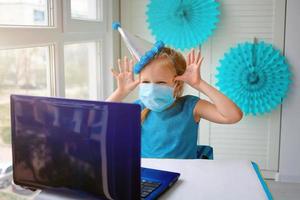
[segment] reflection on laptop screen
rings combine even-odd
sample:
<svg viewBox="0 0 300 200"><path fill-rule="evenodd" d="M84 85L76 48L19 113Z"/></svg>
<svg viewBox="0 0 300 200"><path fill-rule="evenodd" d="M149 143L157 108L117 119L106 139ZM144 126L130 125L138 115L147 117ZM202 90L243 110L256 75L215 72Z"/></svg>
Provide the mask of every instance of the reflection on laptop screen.
<svg viewBox="0 0 300 200"><path fill-rule="evenodd" d="M54 187L74 189L87 192L99 196L113 196L112 192L108 191L114 191L126 196L130 196L128 189L122 193L122 188L117 185L115 175L121 183L123 178L115 171L107 172L122 165L126 171L139 169L139 151L124 146L124 151L117 141L125 143L123 140L112 140L115 144L120 146L120 155L110 147L104 148L108 139L106 138L109 127L114 129L116 133L122 134L122 131L118 131L114 126L108 124L109 115L113 117L113 113L108 113L109 109L107 105L93 102L50 98L44 98L20 96L15 95L11 98L12 128L12 133L14 172L14 181L18 184L37 188ZM136 168L125 158L130 156L136 159ZM140 174L136 174L133 180L124 180L126 185L138 180ZM113 159L106 162L106 156L109 152L114 152L109 156ZM114 131L110 130L110 135L115 137ZM135 148L135 144L127 143ZM122 157L127 160L122 162ZM131 135L126 133L128 138ZM121 125L116 124L116 126L121 127ZM125 124L124 129L128 129ZM122 114L122 108L119 113ZM128 125L129 128L134 125ZM126 162L129 165L122 164ZM135 120L138 125L139 121ZM107 177L111 174L111 178Z"/></svg>

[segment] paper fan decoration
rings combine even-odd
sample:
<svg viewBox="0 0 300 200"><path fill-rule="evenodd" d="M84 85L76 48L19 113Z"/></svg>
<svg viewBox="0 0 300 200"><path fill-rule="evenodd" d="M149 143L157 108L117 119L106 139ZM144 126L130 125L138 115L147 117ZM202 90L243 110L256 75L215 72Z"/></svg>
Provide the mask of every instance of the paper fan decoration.
<svg viewBox="0 0 300 200"><path fill-rule="evenodd" d="M219 73L215 76L218 80L217 85L223 93L236 103L246 115L250 113L254 115L267 113L276 108L286 96L291 80L291 74L287 63L286 62L285 57L282 56L279 51L274 49L271 44L263 43L265 42L254 43L250 43L249 42L238 44L236 48L231 48L229 52L224 54L224 58L220 60L220 65L217 69Z"/></svg>
<svg viewBox="0 0 300 200"><path fill-rule="evenodd" d="M147 11L146 13L147 17L148 27L157 40L161 40L166 44L180 50L189 49L200 45L211 35L213 31L216 27L216 23L219 21L218 17L220 13L218 9L219 3L214 0L151 0L147 6Z"/></svg>

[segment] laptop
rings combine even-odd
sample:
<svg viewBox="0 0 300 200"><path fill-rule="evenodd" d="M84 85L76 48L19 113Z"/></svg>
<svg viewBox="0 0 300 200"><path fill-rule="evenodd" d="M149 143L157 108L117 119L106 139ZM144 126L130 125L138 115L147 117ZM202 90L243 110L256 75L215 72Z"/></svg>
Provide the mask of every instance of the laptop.
<svg viewBox="0 0 300 200"><path fill-rule="evenodd" d="M141 168L141 122L140 117L141 109L139 105L135 104L105 102L34 96L16 95L11 95L11 117L13 160L13 175L14 183L30 189L39 189L52 191L52 193L76 192L76 197L81 196L85 199L109 199L124 200L143 199L147 200L155 199L176 182L180 174L156 169Z"/></svg>

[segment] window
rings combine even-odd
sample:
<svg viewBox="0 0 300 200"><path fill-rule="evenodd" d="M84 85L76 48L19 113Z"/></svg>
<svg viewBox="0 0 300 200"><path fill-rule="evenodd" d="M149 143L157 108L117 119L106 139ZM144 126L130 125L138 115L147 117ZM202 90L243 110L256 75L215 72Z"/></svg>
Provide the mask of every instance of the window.
<svg viewBox="0 0 300 200"><path fill-rule="evenodd" d="M65 59L65 91L66 97L74 98L87 99L97 99L98 96L97 91L97 79L100 78L96 75L100 73L98 68L99 64L99 55L100 42L87 42L89 43L73 44L65 45L64 51Z"/></svg>
<svg viewBox="0 0 300 200"><path fill-rule="evenodd" d="M65 14L66 18L65 19L64 29L69 32L95 32L95 31L100 33L106 30L107 26L107 10L102 8L107 7L107 4L112 2L105 0L106 1L100 0L66 0L62 2L64 2L64 7L68 8Z"/></svg>
<svg viewBox="0 0 300 200"><path fill-rule="evenodd" d="M20 94L44 96L53 96L84 99L102 100L113 91L113 76L108 76L104 77L103 74L108 74L113 63L113 42L112 30L107 28L108 22L112 21L112 14L113 3L118 1L86 0L0 0L0 114L0 163L10 165L12 161L10 114L10 94ZM0 199L22 199L22 197L15 195L11 186L4 188L0 188ZM5 168L2 173L7 169Z"/></svg>
<svg viewBox="0 0 300 200"><path fill-rule="evenodd" d="M10 94L20 94L37 95L50 96L50 87L48 79L48 73L50 65L49 52L49 47L47 46L45 47L39 47L18 49L8 50L0 50L0 122L0 160L12 160L10 151L11 140L10 117Z"/></svg>
<svg viewBox="0 0 300 200"><path fill-rule="evenodd" d="M100 10L102 6L102 0L84 0L86 1L80 0L71 0L71 15L73 19L90 20L102 20L102 18Z"/></svg>
<svg viewBox="0 0 300 200"><path fill-rule="evenodd" d="M51 26L49 16L49 12L51 0L47 0L0 0L0 24L2 25L25 26Z"/></svg>

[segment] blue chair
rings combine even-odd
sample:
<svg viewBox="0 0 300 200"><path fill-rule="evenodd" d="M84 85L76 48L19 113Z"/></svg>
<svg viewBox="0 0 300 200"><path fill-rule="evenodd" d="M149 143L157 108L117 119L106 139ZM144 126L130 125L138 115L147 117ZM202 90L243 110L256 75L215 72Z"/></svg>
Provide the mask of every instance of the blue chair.
<svg viewBox="0 0 300 200"><path fill-rule="evenodd" d="M213 148L211 146L205 145L198 145L197 148L197 159L206 159L213 160Z"/></svg>

